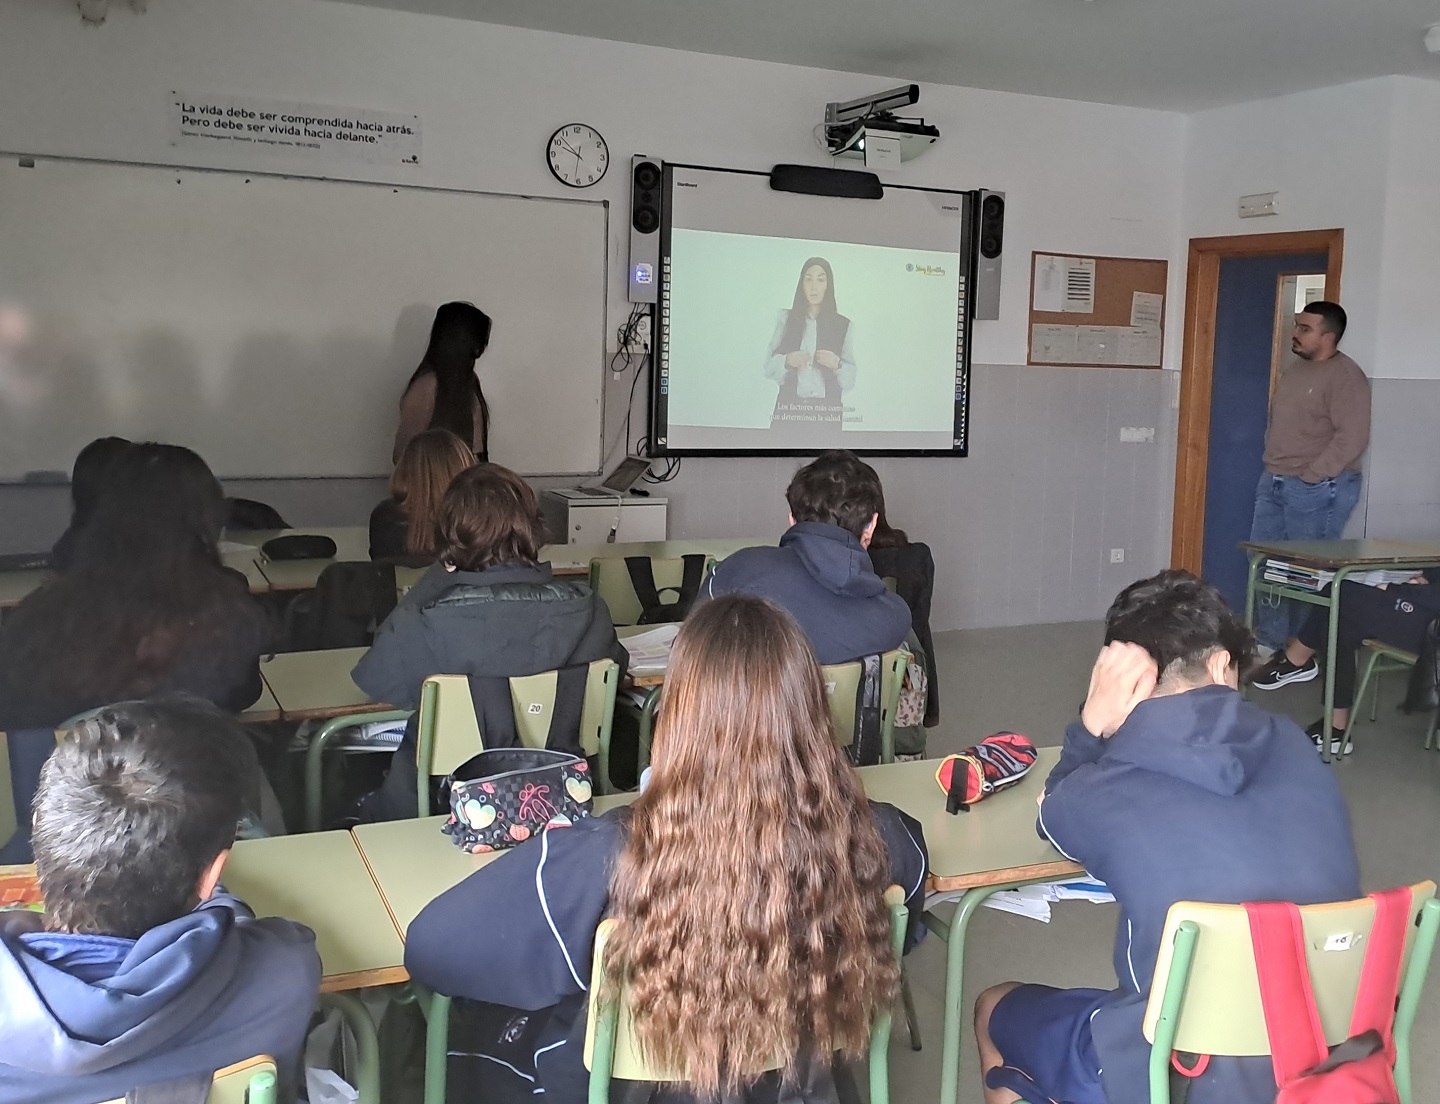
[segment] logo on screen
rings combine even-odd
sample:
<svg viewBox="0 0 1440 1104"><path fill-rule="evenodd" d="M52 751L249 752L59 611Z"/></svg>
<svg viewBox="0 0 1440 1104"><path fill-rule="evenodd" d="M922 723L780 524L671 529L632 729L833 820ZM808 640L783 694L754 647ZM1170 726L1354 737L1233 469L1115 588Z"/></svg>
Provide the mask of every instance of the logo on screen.
<svg viewBox="0 0 1440 1104"><path fill-rule="evenodd" d="M939 266L926 264L917 265L906 263L906 272L913 272L925 276L943 276L947 273L944 268Z"/></svg>

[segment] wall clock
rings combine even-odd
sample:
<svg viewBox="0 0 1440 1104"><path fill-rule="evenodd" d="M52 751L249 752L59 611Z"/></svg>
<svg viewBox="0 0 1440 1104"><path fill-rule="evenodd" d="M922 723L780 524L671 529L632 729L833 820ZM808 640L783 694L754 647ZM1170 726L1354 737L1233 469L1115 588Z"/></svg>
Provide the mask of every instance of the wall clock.
<svg viewBox="0 0 1440 1104"><path fill-rule="evenodd" d="M553 133L547 145L547 164L556 179L570 187L583 188L593 186L602 180L608 168L608 148L606 142L596 129L584 123L571 123L563 126Z"/></svg>

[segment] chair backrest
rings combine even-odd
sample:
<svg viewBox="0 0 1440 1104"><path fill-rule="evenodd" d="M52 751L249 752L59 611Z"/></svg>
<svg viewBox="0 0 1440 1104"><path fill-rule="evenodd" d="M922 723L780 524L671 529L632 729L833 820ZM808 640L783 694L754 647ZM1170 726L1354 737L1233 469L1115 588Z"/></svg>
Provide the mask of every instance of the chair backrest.
<svg viewBox="0 0 1440 1104"><path fill-rule="evenodd" d="M605 603L610 612L613 624L620 626L637 624L643 612L643 605L635 590L625 559L621 557L592 558L590 565L589 580L590 587ZM650 563L656 587L663 592L666 588L679 588L683 585L685 563L683 557L652 558ZM701 578L707 576L714 564L714 558L707 556ZM675 598L675 593L661 594L662 601Z"/></svg>
<svg viewBox="0 0 1440 1104"><path fill-rule="evenodd" d="M855 742L857 724L856 697L863 671L863 662L858 660L849 663L823 666L822 670L827 698L834 726L837 747L848 748ZM881 717L882 759L886 762L893 760L893 738L894 722L906 668L910 659L910 653L901 647L881 655Z"/></svg>
<svg viewBox="0 0 1440 1104"><path fill-rule="evenodd" d="M447 774L485 748L466 675L434 675L423 683L417 724L419 777ZM508 680L517 731L522 747L544 747L555 702L557 672L552 670L534 675L513 677ZM580 746L587 756L596 755L611 723L620 670L616 661L606 658L590 662L581 717Z"/></svg>
<svg viewBox="0 0 1440 1104"><path fill-rule="evenodd" d="M215 1072L206 1104L278 1104L277 1067L274 1058L262 1055L245 1060ZM125 1104L124 1099L110 1101L106 1104Z"/></svg>
<svg viewBox="0 0 1440 1104"><path fill-rule="evenodd" d="M1174 1032L1168 1049L1203 1054L1243 1056L1270 1054L1255 962L1249 920L1243 906L1179 902L1169 909L1143 1027L1145 1038L1153 1042ZM1309 971L1325 1038L1331 1046L1346 1040L1375 910L1373 901L1366 899L1300 907ZM1440 902L1434 903L1436 884L1426 880L1411 887L1411 911L1415 922L1408 926L1402 976L1401 1005L1405 1003L1406 989L1422 978L1428 962L1415 957L1417 931L1430 927L1428 943L1433 943L1435 925L1440 922ZM1179 1000L1172 1021L1161 1022L1168 993Z"/></svg>
<svg viewBox="0 0 1440 1104"><path fill-rule="evenodd" d="M632 1015L623 988L618 1001L602 1005L600 999L603 988L605 949L618 921L612 918L602 921L596 932L588 997L584 1063L591 1072L589 1099L591 1103L608 1102L608 1084L613 1079L656 1082L674 1082L684 1080L676 1072L652 1066L641 1053L634 1035ZM891 917L892 950L898 963L902 954L908 917L904 893L900 886L890 886L885 893L885 901ZM884 1062L890 1034L890 1010L885 1008L878 1011L872 1030L871 1060ZM765 1070L779 1069L785 1063L778 1057ZM872 1076L872 1102L882 1104L874 1099L875 1080Z"/></svg>

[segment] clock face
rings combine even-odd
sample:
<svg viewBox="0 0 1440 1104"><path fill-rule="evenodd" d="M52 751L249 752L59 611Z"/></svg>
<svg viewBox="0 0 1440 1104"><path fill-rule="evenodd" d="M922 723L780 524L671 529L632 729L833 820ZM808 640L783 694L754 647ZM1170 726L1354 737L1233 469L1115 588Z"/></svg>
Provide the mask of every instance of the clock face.
<svg viewBox="0 0 1440 1104"><path fill-rule="evenodd" d="M602 136L592 126L573 122L558 129L550 138L547 149L547 161L551 172L561 182L571 187L582 188L592 186L602 180L608 168L608 148Z"/></svg>

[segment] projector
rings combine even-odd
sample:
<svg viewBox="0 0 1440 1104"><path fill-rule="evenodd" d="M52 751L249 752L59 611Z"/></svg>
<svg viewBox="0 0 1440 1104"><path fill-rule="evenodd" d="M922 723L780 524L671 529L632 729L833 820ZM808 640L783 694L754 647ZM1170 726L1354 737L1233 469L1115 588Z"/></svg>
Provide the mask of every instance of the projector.
<svg viewBox="0 0 1440 1104"><path fill-rule="evenodd" d="M941 136L938 128L927 124L924 119L903 118L896 115L895 110L919 102L918 84L910 84L850 101L827 103L823 126L825 147L834 155L864 158L867 167L884 167L911 160L925 152Z"/></svg>

